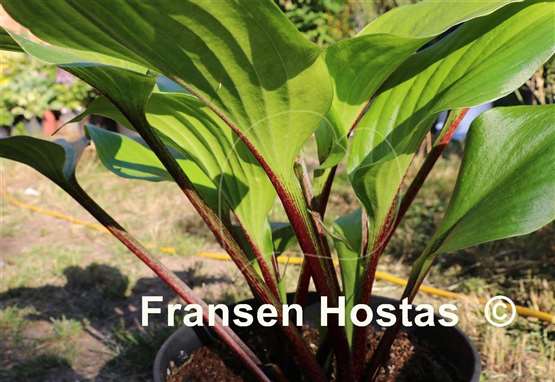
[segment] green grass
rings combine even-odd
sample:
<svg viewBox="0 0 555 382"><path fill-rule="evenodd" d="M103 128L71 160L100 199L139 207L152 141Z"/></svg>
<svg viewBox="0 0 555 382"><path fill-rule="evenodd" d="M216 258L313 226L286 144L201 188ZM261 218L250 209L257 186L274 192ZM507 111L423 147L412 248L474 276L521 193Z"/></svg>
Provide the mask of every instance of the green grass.
<svg viewBox="0 0 555 382"><path fill-rule="evenodd" d="M3 272L3 279L0 285L0 292L16 288L42 285L48 282L57 280L63 276L65 270L69 267L79 265L83 256L79 250L75 251L47 246L34 246L28 250L23 251L21 255L10 259L10 267Z"/></svg>

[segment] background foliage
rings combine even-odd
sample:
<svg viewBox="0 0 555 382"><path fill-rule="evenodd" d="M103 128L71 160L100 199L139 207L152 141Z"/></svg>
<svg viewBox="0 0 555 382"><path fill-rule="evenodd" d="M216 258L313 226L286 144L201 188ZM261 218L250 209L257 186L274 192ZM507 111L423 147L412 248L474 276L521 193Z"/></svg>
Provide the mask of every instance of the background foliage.
<svg viewBox="0 0 555 382"><path fill-rule="evenodd" d="M48 110L60 111L65 110L79 110L91 96L91 88L81 81L71 79L67 74L60 74L55 66L49 65L20 54L5 54L0 57L1 62L0 71L0 125L11 125L21 118L28 120L35 118L41 118L44 112Z"/></svg>

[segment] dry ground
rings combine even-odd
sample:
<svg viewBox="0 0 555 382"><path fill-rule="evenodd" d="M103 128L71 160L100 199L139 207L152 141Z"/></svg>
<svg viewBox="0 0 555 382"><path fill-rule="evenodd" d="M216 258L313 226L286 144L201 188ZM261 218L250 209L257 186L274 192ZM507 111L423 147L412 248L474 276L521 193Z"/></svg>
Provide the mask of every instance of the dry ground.
<svg viewBox="0 0 555 382"><path fill-rule="evenodd" d="M138 324L141 295L161 294L172 300L173 294L115 240L105 234L16 207L0 198L0 381L143 381L149 379L152 359L159 345L171 330L160 324L145 330ZM463 328L476 342L482 355L483 381L549 381L555 374L555 327L530 319L520 318L508 329L495 329L486 325L480 309L473 298L501 293L512 297L517 303L553 312L555 305L555 229L552 225L535 234L522 238L489 244L441 258L428 280L433 285L471 295L468 301L458 302ZM155 184L125 181L105 172L89 152L79 167L79 178L86 189L131 231L155 250L162 246L175 246L178 250L175 255L160 254L160 258L209 301L233 301L248 296L247 288L231 264L201 259L193 255L201 250L218 250L209 233L171 183ZM394 240L380 269L405 277L410 263L422 248L444 208L456 170L457 160L455 156L437 168ZM87 221L93 220L74 201L32 170L12 162L4 161L0 163L0 191L6 191L23 201L62 212ZM353 196L349 193L345 180L340 178L332 202L332 213L352 208ZM379 282L376 293L394 296L399 295L400 288ZM291 265L285 272L289 280L295 280L298 269ZM443 301L422 294L419 300Z"/></svg>

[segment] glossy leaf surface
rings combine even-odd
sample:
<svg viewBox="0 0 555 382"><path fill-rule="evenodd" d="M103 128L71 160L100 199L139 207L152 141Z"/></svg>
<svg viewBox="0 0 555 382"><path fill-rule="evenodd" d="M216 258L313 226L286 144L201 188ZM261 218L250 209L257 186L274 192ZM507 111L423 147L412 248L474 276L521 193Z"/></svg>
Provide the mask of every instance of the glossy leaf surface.
<svg viewBox="0 0 555 382"><path fill-rule="evenodd" d="M348 169L353 187L368 212L373 242L391 208L402 180L415 152L429 128L432 119L443 110L474 106L506 95L523 83L535 70L553 54L555 47L555 37L552 33L552 15L555 3L551 2L534 1L509 5L488 16L469 21L438 43L414 55L398 68L384 84L357 128L349 155Z"/></svg>
<svg viewBox="0 0 555 382"><path fill-rule="evenodd" d="M500 108L485 112L473 125L468 136L464 157L453 194L449 206L433 240L441 243L433 252L450 252L489 241L530 233L555 219L555 106L528 106Z"/></svg>

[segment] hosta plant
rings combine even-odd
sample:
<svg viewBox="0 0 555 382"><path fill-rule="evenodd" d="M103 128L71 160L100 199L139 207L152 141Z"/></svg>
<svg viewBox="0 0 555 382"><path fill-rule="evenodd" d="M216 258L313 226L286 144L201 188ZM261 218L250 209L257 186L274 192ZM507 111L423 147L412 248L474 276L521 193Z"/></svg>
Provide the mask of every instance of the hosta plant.
<svg viewBox="0 0 555 382"><path fill-rule="evenodd" d="M305 259L296 291L296 301L303 304L311 278L319 295L328 297L329 306L337 305L340 296L346 296L347 308L370 301L377 265L395 230L468 108L512 93L554 54L555 44L553 29L554 1L504 0L423 2L394 9L366 26L356 36L323 49L304 38L271 0L111 0L0 0L5 10L38 38L31 40L5 30L0 35L0 48L23 52L60 67L96 88L100 95L84 113L107 116L139 133L140 140L90 127L86 129L103 164L117 175L131 179L175 182L233 260L258 300L275 306L280 316L286 292L275 257L289 246L298 246ZM494 109L485 113L471 126L462 163L448 209L423 253L415 261L403 296L411 302L437 256L489 241L531 233L555 218L555 108L551 106L523 106ZM74 173L79 153L68 143L19 136L0 140L0 156L32 166L65 190L177 293L186 302L204 304L183 281L158 261L81 188ZM388 327L377 349L366 363L368 327L342 326L331 320L323 342L334 358L314 356L296 326L276 327L288 342L292 358L307 381L326 381L331 364L339 381L373 380L388 358L389 349L400 327ZM231 328L217 323L213 330L259 381L287 378L286 369L263 367L263 362ZM360 207L346 216L329 217L324 214L337 172L346 171ZM450 115L422 166L413 177L407 175L412 161L438 113L449 110ZM318 164L308 172L303 147L315 136ZM268 221L277 198L289 221L285 224ZM162 75L176 83L182 91L169 93L155 82ZM339 261L339 273L333 266L335 256Z"/></svg>

